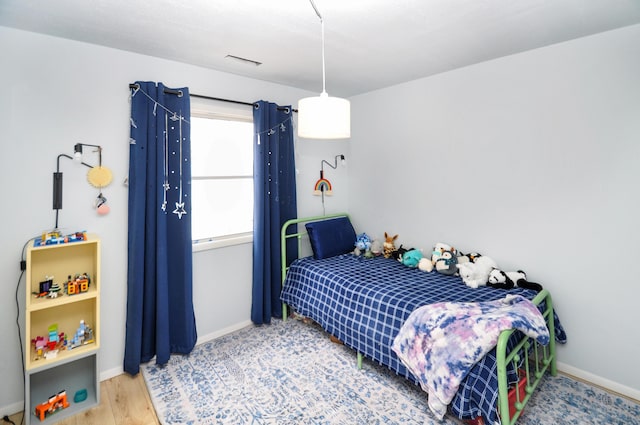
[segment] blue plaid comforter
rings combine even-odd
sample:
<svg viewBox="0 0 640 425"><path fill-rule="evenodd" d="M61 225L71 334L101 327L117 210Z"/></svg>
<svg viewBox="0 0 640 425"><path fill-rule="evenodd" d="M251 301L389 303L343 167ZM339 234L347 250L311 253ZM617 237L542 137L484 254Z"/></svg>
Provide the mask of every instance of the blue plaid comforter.
<svg viewBox="0 0 640 425"><path fill-rule="evenodd" d="M415 268L409 268L394 260L378 257L370 259L346 254L317 261L309 257L296 260L290 266L280 298L300 314L316 321L329 333L340 339L346 345L417 383L416 377L407 370L392 349L393 341L410 314L420 306L442 302L476 302L497 300L505 296L505 290L486 287L474 289L467 287L459 277L445 275L435 272L427 273ZM462 419L470 419L482 416L492 424L497 420L497 401L498 395L496 354L494 348L474 366L464 380L450 405L451 413ZM536 292L515 287L508 293L534 299ZM557 341L564 342L565 335L560 323L555 320ZM517 380L515 371L509 371L513 381Z"/></svg>

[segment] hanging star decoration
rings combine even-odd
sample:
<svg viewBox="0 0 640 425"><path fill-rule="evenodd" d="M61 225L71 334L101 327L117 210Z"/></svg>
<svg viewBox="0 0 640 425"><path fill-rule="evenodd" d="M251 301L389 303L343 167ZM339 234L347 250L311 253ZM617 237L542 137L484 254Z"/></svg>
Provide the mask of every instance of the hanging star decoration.
<svg viewBox="0 0 640 425"><path fill-rule="evenodd" d="M166 198L166 194L170 189L170 185L168 181L165 181L163 185L164 193L164 200L161 206L162 211L164 211L166 212L167 203Z"/></svg>
<svg viewBox="0 0 640 425"><path fill-rule="evenodd" d="M176 209L172 212L177 215L180 220L183 215L187 214L187 213L184 207L185 204L183 200L183 167L182 163L183 155L183 146L182 121L183 120L179 119L179 159L180 157L179 165L179 176L180 180L179 191L179 201L175 203ZM180 112L180 118L182 118L181 110Z"/></svg>
<svg viewBox="0 0 640 425"><path fill-rule="evenodd" d="M164 157L164 164L163 168L164 178L163 189L164 187L163 197L163 201L161 205L161 210L166 213L167 205L167 193L170 189L169 179L168 158L168 140L169 128L168 124L169 116L167 112L165 112L165 128L163 132L164 139L163 143Z"/></svg>
<svg viewBox="0 0 640 425"><path fill-rule="evenodd" d="M177 214L179 219L181 219L183 214L184 215L187 214L187 213L184 206L186 204L183 202L177 202L175 203L176 207L175 209L172 213Z"/></svg>

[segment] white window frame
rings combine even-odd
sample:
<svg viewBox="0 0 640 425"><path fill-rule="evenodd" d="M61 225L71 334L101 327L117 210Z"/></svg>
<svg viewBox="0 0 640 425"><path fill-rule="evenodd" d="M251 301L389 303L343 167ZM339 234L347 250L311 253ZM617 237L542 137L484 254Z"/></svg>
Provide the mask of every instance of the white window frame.
<svg viewBox="0 0 640 425"><path fill-rule="evenodd" d="M229 120L241 121L253 123L253 108L252 106L201 98L193 96L189 99L191 103L190 108L192 117ZM243 232L245 233L232 234L206 239L197 240L192 242L192 252L197 252L244 244L249 244L253 242L253 232Z"/></svg>

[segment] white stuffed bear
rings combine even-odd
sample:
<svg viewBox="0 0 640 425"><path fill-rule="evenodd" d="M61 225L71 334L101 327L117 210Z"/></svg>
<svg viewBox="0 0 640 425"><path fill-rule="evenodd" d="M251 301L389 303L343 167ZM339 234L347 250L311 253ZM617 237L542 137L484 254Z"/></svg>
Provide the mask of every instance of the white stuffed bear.
<svg viewBox="0 0 640 425"><path fill-rule="evenodd" d="M494 260L486 256L481 256L473 262L468 262L457 265L459 274L466 285L472 288L477 288L486 285L488 281L490 273L494 268L498 268Z"/></svg>
<svg viewBox="0 0 640 425"><path fill-rule="evenodd" d="M421 258L418 264L418 269L422 271L428 272L432 271L434 266L431 259L426 257L422 257L424 258Z"/></svg>

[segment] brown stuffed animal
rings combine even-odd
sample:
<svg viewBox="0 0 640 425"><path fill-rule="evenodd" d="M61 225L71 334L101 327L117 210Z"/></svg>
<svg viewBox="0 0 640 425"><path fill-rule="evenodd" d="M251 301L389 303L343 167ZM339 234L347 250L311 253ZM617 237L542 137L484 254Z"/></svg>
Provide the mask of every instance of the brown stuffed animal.
<svg viewBox="0 0 640 425"><path fill-rule="evenodd" d="M385 238L385 242L383 244L383 254L384 258L391 258L393 254L394 251L396 250L394 241L398 238L398 235L392 236L388 235L386 231L384 234Z"/></svg>

